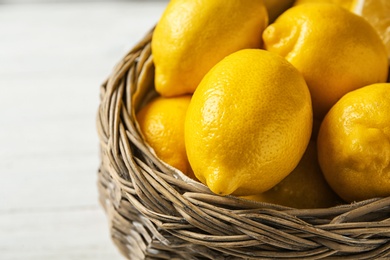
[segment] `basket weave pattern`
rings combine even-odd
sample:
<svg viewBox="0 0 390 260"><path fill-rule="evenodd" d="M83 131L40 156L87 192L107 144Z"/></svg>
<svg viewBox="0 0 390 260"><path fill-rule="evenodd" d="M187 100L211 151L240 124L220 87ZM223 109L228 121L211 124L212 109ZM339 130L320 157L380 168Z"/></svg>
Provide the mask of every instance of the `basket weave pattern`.
<svg viewBox="0 0 390 260"><path fill-rule="evenodd" d="M98 174L99 179L98 184L101 203L106 211L113 241L123 254L130 259L324 259L390 259L390 198L379 198L326 209L316 209L300 210L271 204L248 201L231 196L221 197L210 192L208 188L187 178L179 172L158 159L144 141L135 119L135 112L155 93L153 85L154 69L150 45L152 30L117 65L108 79L101 87L101 101L98 112L97 123L101 152L101 163Z"/></svg>

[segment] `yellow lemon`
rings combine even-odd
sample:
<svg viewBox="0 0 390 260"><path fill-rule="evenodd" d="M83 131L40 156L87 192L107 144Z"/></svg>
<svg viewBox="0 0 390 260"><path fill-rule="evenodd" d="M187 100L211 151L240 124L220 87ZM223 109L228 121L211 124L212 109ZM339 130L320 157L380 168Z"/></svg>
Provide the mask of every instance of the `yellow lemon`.
<svg viewBox="0 0 390 260"><path fill-rule="evenodd" d="M349 202L390 195L390 83L379 83L364 87L346 94L333 106L322 122L318 137L318 155L321 168L329 184L340 197Z"/></svg>
<svg viewBox="0 0 390 260"><path fill-rule="evenodd" d="M184 96L170 98L158 97L151 101L137 113L137 120L145 140L154 150L156 154L161 160L178 169L193 179L193 174L188 161L184 141L184 125L186 112L192 96L186 95Z"/></svg>
<svg viewBox="0 0 390 260"><path fill-rule="evenodd" d="M352 9L354 0L297 0L294 2L294 6L310 3L331 3L336 4L348 10L350 10Z"/></svg>
<svg viewBox="0 0 390 260"><path fill-rule="evenodd" d="M317 154L316 143L312 140L308 146L306 151L298 165L288 176L270 190L260 194L251 196L246 198L252 200L277 204L290 207L299 208L324 208L334 206L343 202L341 200L330 187L326 181L322 173L318 163Z"/></svg>
<svg viewBox="0 0 390 260"><path fill-rule="evenodd" d="M171 0L165 10L154 31L151 44L155 68L155 85L157 92L164 96L173 96L188 93L193 93L203 76L218 62L229 54L241 49L250 48L260 48L262 44L261 33L268 24L268 18L267 11L262 1L248 0Z"/></svg>
<svg viewBox="0 0 390 260"><path fill-rule="evenodd" d="M354 0L351 10L357 14L365 18L377 31L381 37L386 47L389 60L390 60L390 0Z"/></svg>
<svg viewBox="0 0 390 260"><path fill-rule="evenodd" d="M230 194L239 195L246 195L257 194L269 189L278 183L295 168L302 156L310 139L312 124L312 110L309 90L302 76L293 66L280 56L263 50L246 49L236 52L226 57L208 72L199 85L194 94L188 109L185 124L185 141L188 158L196 177L210 188L214 193L224 195Z"/></svg>
<svg viewBox="0 0 390 260"><path fill-rule="evenodd" d="M365 19L335 4L321 3L300 5L290 8L285 12L272 24L265 29L263 36L265 49L279 54L284 57L296 67L303 75L309 87L312 99L314 116L321 120L328 110L346 93L366 85L386 81L388 72L388 61L384 44L375 30Z"/></svg>
<svg viewBox="0 0 390 260"><path fill-rule="evenodd" d="M385 44L387 51L388 58L390 59L390 1L386 0L296 0L294 5L300 5L300 4L320 2L327 3L333 3L341 6L348 10L357 14L365 18L377 31Z"/></svg>

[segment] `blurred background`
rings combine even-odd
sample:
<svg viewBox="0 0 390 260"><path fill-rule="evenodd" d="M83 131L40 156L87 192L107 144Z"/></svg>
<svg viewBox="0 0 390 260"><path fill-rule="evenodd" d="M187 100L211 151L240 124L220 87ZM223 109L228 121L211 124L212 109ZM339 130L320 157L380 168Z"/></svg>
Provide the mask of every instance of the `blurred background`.
<svg viewBox="0 0 390 260"><path fill-rule="evenodd" d="M0 0L0 260L39 259L123 259L111 241L106 216L98 202L97 185L97 171L99 164L99 144L95 124L96 113L99 103L99 88L117 62L153 27L161 15L168 1L164 0L125 1L33 0Z"/></svg>

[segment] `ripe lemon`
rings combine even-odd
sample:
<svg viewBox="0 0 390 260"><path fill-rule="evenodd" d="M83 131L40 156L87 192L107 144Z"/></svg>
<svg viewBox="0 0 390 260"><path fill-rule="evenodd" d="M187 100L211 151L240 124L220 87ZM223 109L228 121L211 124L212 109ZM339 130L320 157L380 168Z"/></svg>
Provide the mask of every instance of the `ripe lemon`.
<svg viewBox="0 0 390 260"><path fill-rule="evenodd" d="M390 60L390 0L354 0L352 5L351 10L357 14L363 17L376 29L384 43L386 47L387 51L388 59Z"/></svg>
<svg viewBox="0 0 390 260"><path fill-rule="evenodd" d="M346 93L366 85L386 81L388 72L388 61L385 46L374 28L363 18L335 4L322 3L296 5L285 12L272 24L267 27L263 34L265 49L279 54L284 57L296 67L303 75L309 87L312 99L314 116L321 120L328 110Z"/></svg>
<svg viewBox="0 0 390 260"><path fill-rule="evenodd" d="M174 97L170 98L158 97L151 101L137 113L137 120L143 135L147 143L152 147L159 158L165 162L181 171L193 179L193 174L188 161L184 141L184 124L186 112L192 96L186 95L187 96Z"/></svg>
<svg viewBox="0 0 390 260"><path fill-rule="evenodd" d="M331 3L336 4L348 10L350 10L352 9L354 0L297 0L294 2L294 6L310 3Z"/></svg>
<svg viewBox="0 0 390 260"><path fill-rule="evenodd" d="M250 48L260 48L262 44L261 33L268 24L268 18L267 11L262 1L250 0L196 0L171 0L167 6L154 31L151 44L155 68L155 85L157 92L164 96L173 96L188 93L193 93L203 76L219 61L229 54L241 49Z"/></svg>
<svg viewBox="0 0 390 260"><path fill-rule="evenodd" d="M257 194L269 189L278 183L295 168L303 154L310 139L312 124L312 112L310 94L307 86L301 74L289 63L283 58L278 55L262 50L247 49L236 52L226 57L209 71L199 85L194 94L188 109L185 124L185 143L189 160L196 177L210 188L213 193L224 195L248 195Z"/></svg>
<svg viewBox="0 0 390 260"><path fill-rule="evenodd" d="M349 202L384 196L390 196L390 89L390 83L380 83L367 86L351 92L342 97L331 109L322 122L318 137L318 155L320 165L325 177L330 185L340 197Z"/></svg>
<svg viewBox="0 0 390 260"><path fill-rule="evenodd" d="M298 5L308 3L320 2L329 3L334 3L339 5L350 11L355 13L365 18L377 31L381 37L386 47L389 60L390 60L390 1L386 0L296 0L294 5Z"/></svg>
<svg viewBox="0 0 390 260"><path fill-rule="evenodd" d="M246 198L252 200L277 204L290 207L299 208L324 208L334 206L341 203L341 199L335 194L326 181L318 164L316 143L311 141L308 146L306 151L298 165L288 176L270 190L260 194L248 197Z"/></svg>

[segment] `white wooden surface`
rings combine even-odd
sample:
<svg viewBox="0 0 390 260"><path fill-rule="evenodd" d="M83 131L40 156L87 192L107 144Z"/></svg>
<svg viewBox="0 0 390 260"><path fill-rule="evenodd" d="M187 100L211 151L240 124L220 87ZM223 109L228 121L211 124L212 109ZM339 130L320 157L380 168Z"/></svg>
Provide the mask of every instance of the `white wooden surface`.
<svg viewBox="0 0 390 260"><path fill-rule="evenodd" d="M0 260L49 259L123 259L111 241L105 214L99 204L96 185L98 163L98 139L95 127L95 120L98 103L99 86L108 75L115 64L157 21L166 5L166 1L72 2L66 3L46 1L40 3L4 4L0 1Z"/></svg>

